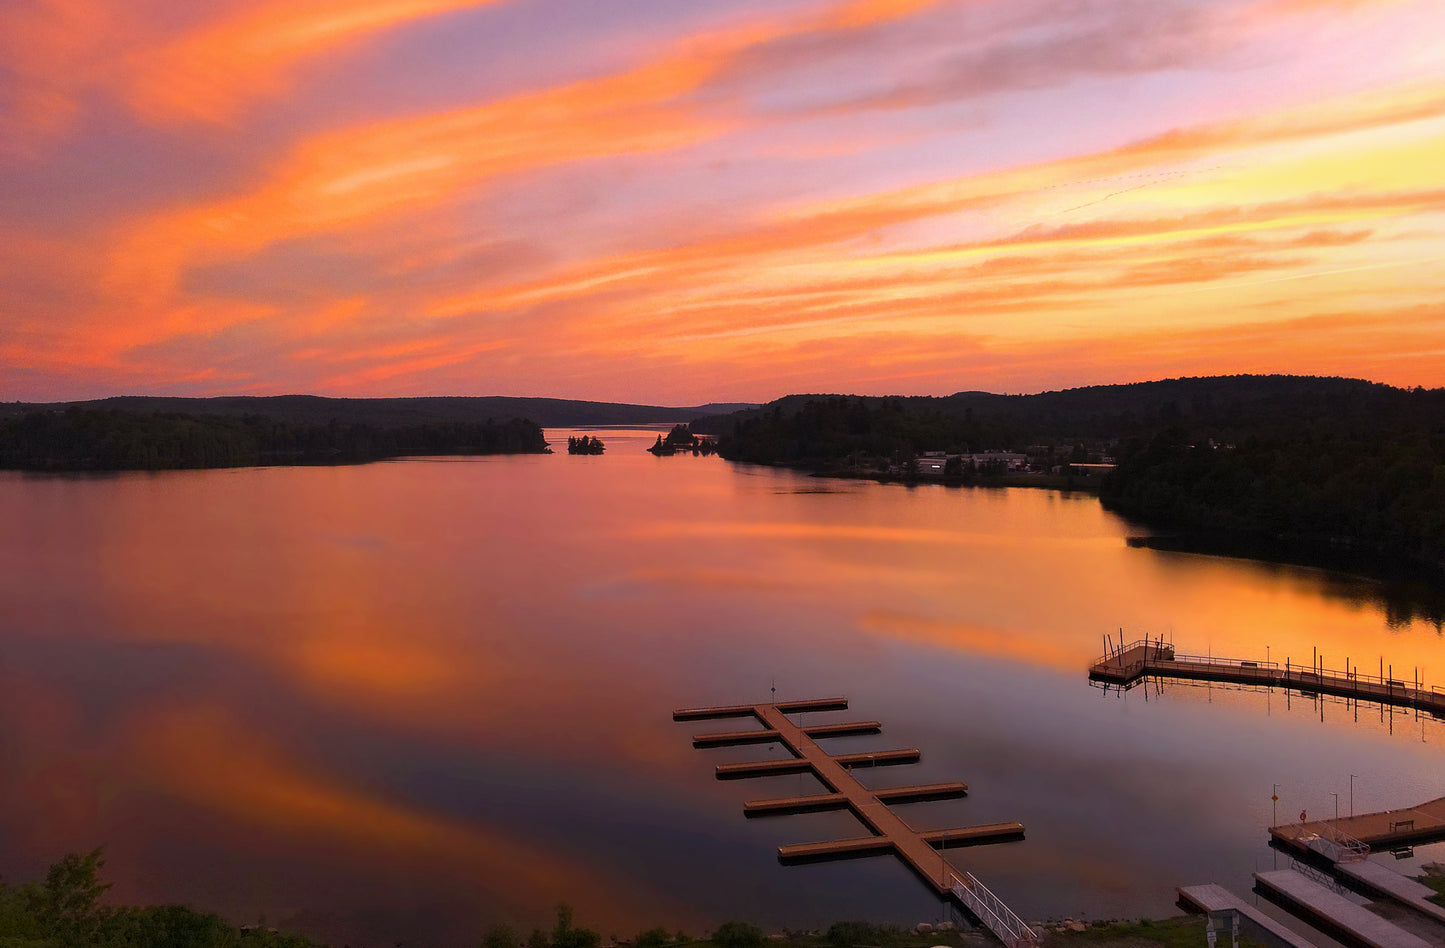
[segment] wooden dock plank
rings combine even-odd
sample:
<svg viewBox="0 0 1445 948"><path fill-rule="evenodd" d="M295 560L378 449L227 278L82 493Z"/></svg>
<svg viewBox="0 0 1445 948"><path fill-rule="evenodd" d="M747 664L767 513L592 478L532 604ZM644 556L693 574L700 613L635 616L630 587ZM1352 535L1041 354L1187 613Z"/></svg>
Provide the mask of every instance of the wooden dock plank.
<svg viewBox="0 0 1445 948"><path fill-rule="evenodd" d="M1022 824L1015 822L983 824L966 827L927 831L920 834L924 841L937 849L969 846L1024 838L1024 828Z"/></svg>
<svg viewBox="0 0 1445 948"><path fill-rule="evenodd" d="M725 732L695 735L691 741L695 748L710 748L768 743L777 742L779 738L776 731L755 729L743 731Z"/></svg>
<svg viewBox="0 0 1445 948"><path fill-rule="evenodd" d="M1429 943L1292 869L1254 873L1257 883L1270 895L1280 900L1292 911L1321 921L1369 948L1429 948Z"/></svg>
<svg viewBox="0 0 1445 948"><path fill-rule="evenodd" d="M946 782L926 785L907 786L874 790L876 799L889 804L933 801L962 798L968 796L968 785L961 782Z"/></svg>
<svg viewBox="0 0 1445 948"><path fill-rule="evenodd" d="M916 748L838 755L830 758L846 768L885 766L914 763L921 759L921 752Z"/></svg>
<svg viewBox="0 0 1445 948"><path fill-rule="evenodd" d="M871 836L850 839L836 840L781 846L778 851L779 860L784 864L890 854L895 851L894 842L886 837Z"/></svg>
<svg viewBox="0 0 1445 948"><path fill-rule="evenodd" d="M720 706L680 709L673 711L673 720L680 722L685 721L755 716L756 710L761 705L730 705ZM833 698L812 699L782 702L772 705L785 714L801 712L847 710L848 704L846 697L831 697Z"/></svg>
<svg viewBox="0 0 1445 948"><path fill-rule="evenodd" d="M735 705L733 706L723 706L685 709L678 709L673 712L673 720L677 722L700 720L746 717L754 716L754 705Z"/></svg>
<svg viewBox="0 0 1445 948"><path fill-rule="evenodd" d="M881 733L882 728L880 722L874 721L863 721L861 722L846 722L815 725L810 725L804 728L804 732L814 739L832 737L870 735Z"/></svg>
<svg viewBox="0 0 1445 948"><path fill-rule="evenodd" d="M806 759L796 758L780 760L755 762L726 763L717 765L715 771L717 779L723 780L806 773L814 770L814 764Z"/></svg>
<svg viewBox="0 0 1445 948"><path fill-rule="evenodd" d="M1227 890L1215 883L1177 888L1181 901L1206 914L1233 911L1239 914L1261 930L1265 937L1287 948L1315 948L1314 944Z"/></svg>
<svg viewBox="0 0 1445 948"><path fill-rule="evenodd" d="M802 712L818 712L844 710L848 709L848 699L842 696L819 699L810 699L778 702L771 706L783 714L790 714Z"/></svg>
<svg viewBox="0 0 1445 948"><path fill-rule="evenodd" d="M744 805L744 814L749 817L817 812L849 808L849 803L846 795L835 793L825 793L784 798L767 799L749 802ZM968 790L967 785L960 782L934 784L883 789L874 791L874 796L880 801L889 804L933 801L966 797Z"/></svg>
<svg viewBox="0 0 1445 948"><path fill-rule="evenodd" d="M721 732L695 735L692 740L694 748L710 748L779 742L780 738L777 731L769 729L750 729L741 731ZM879 734L882 725L876 721L863 721L813 725L806 727L805 732L814 739L822 738Z"/></svg>
<svg viewBox="0 0 1445 948"><path fill-rule="evenodd" d="M777 815L787 815L811 812L818 812L848 808L848 800L845 795L834 793L827 793L784 798L779 798L751 801L744 804L744 815L750 817Z"/></svg>

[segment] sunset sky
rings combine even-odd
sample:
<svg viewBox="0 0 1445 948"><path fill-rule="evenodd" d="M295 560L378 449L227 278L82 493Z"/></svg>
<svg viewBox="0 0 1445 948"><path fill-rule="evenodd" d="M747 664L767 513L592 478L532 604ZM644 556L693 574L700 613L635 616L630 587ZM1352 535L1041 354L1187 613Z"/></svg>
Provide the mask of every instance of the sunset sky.
<svg viewBox="0 0 1445 948"><path fill-rule="evenodd" d="M670 404L769 399L794 391L935 394L971 389L1019 392L1184 375L1265 372L1351 375L1402 385L1445 386L1445 7L1432 0L203 0L0 0L0 400L53 400L122 394L539 395Z"/></svg>

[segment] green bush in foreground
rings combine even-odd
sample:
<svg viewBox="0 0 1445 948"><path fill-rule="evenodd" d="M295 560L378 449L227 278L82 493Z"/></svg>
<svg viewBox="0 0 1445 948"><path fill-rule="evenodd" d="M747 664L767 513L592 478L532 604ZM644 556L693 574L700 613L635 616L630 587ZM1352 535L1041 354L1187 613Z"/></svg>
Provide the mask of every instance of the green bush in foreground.
<svg viewBox="0 0 1445 948"><path fill-rule="evenodd" d="M761 929L741 921L728 921L719 926L712 934L711 941L716 948L762 948L765 942L765 937Z"/></svg>
<svg viewBox="0 0 1445 948"><path fill-rule="evenodd" d="M32 882L16 887L0 885L0 948L233 948L241 944L242 933L216 915L176 905L146 907L101 905L100 899L111 886L99 879L104 860L101 848L85 854L69 854L50 867L44 882ZM305 938L269 932L247 933L244 944L249 948L312 948L313 943Z"/></svg>

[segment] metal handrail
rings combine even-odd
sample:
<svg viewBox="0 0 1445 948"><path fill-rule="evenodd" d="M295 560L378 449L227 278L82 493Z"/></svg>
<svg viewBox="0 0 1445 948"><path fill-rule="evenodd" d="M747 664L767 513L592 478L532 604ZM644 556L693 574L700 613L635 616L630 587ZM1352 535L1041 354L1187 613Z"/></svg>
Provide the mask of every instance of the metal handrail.
<svg viewBox="0 0 1445 948"><path fill-rule="evenodd" d="M1111 652L1099 657L1094 661L1093 665L1105 665L1113 662L1117 663L1120 657L1125 653L1137 648L1147 648L1155 650L1159 654L1167 653L1172 657L1174 649L1172 643L1162 643L1157 639L1142 638L1129 643L1120 645Z"/></svg>
<svg viewBox="0 0 1445 948"><path fill-rule="evenodd" d="M1322 834L1340 850L1335 862L1356 862L1363 861L1368 858L1370 851L1370 846L1357 838L1341 830L1333 823L1326 823L1326 832Z"/></svg>
<svg viewBox="0 0 1445 948"><path fill-rule="evenodd" d="M953 892L1007 948L1032 948L1039 944L1039 936L1000 899L970 873L964 872L962 876L950 871L953 882L950 888Z"/></svg>
<svg viewBox="0 0 1445 948"><path fill-rule="evenodd" d="M1279 663L1271 661L1260 661L1204 655L1183 654L1175 653L1172 660L1179 663L1203 664L1236 668L1243 667L1253 667L1264 669L1279 670Z"/></svg>
<svg viewBox="0 0 1445 948"><path fill-rule="evenodd" d="M1339 880L1304 862L1290 858L1290 869L1302 875L1340 895L1344 895L1346 890L1344 886Z"/></svg>

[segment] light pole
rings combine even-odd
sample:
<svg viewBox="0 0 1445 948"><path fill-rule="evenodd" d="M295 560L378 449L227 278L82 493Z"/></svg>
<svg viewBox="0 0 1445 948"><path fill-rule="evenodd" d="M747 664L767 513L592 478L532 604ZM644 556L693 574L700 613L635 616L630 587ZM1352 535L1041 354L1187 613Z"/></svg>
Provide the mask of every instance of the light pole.
<svg viewBox="0 0 1445 948"><path fill-rule="evenodd" d="M1339 819L1338 808L1338 792L1331 792L1331 794L1334 798L1335 806L1335 819L1336 825Z"/></svg>
<svg viewBox="0 0 1445 948"><path fill-rule="evenodd" d="M1349 791L1349 812L1351 817L1353 817L1353 780L1359 775L1350 774L1349 777L1350 782Z"/></svg>
<svg viewBox="0 0 1445 948"><path fill-rule="evenodd" d="M1277 814L1278 790L1278 784L1274 783L1272 791L1272 826L1278 826ZM1271 846L1272 851L1274 855L1274 868L1278 870L1278 850Z"/></svg>

